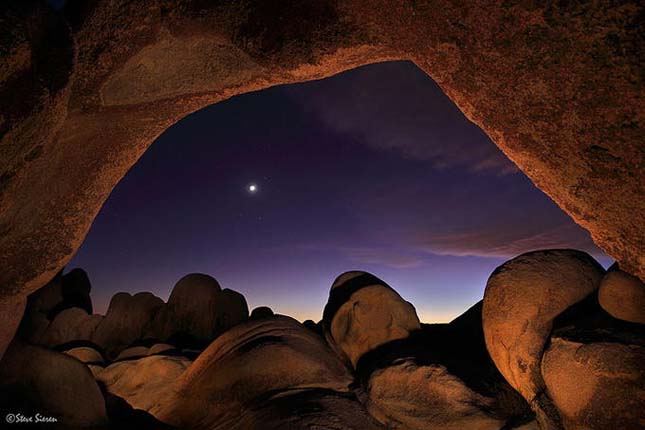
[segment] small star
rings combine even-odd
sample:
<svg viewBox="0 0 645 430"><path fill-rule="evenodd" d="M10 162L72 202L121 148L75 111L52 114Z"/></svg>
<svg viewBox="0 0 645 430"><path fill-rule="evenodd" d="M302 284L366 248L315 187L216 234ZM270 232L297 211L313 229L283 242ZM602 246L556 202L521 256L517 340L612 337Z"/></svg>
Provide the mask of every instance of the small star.
<svg viewBox="0 0 645 430"><path fill-rule="evenodd" d="M256 193L258 191L258 187L257 185L252 183L253 184L249 184L247 187L248 192L252 194Z"/></svg>

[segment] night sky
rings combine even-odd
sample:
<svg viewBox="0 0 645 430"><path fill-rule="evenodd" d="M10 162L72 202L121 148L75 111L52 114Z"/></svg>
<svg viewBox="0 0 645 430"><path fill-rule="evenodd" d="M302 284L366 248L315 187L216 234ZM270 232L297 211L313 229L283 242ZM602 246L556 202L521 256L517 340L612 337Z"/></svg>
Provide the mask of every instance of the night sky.
<svg viewBox="0 0 645 430"><path fill-rule="evenodd" d="M366 270L382 278L413 304L424 322L448 321L482 298L488 274L507 259L531 249L569 247L590 251L605 267L612 262L593 245L588 235L514 167L477 126L469 122L430 78L409 62L391 62L359 68L321 81L278 87L233 98L191 114L161 135L112 192L68 269L81 266L89 273L96 312L104 312L113 293L150 291L166 300L175 282L186 273L201 272L213 275L224 286L244 293L250 308L261 305L297 318L319 320L333 279L344 270Z"/></svg>

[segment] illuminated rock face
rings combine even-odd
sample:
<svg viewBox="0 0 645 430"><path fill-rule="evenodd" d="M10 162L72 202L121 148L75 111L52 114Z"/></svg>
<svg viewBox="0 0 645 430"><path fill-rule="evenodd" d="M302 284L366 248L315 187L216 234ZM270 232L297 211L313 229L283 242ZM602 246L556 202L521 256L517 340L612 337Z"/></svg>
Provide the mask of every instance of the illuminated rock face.
<svg viewBox="0 0 645 430"><path fill-rule="evenodd" d="M0 283L3 314L0 353L19 318L21 298L48 282L79 247L96 213L118 181L159 134L187 114L230 96L278 84L318 79L356 66L391 59L410 59L431 76L468 117L479 125L522 171L591 234L598 245L618 260L624 271L645 279L642 221L635 214L644 213L640 112L641 77L639 59L639 2L631 1L604 10L602 3L542 5L509 2L493 6L483 2L375 3L286 0L270 6L262 2L224 5L200 1L149 1L145 6L113 0L70 2L61 14L31 5L2 8L4 32L0 73L0 149Z"/></svg>
<svg viewBox="0 0 645 430"><path fill-rule="evenodd" d="M483 327L487 348L493 361L506 379L531 405L544 428L558 428L559 417L548 397L544 395L544 382L541 375L540 366L544 347L552 331L554 320L571 306L582 300L597 289L604 274L604 269L586 253L570 250L553 250L526 253L506 262L495 270L488 280L483 301Z"/></svg>
<svg viewBox="0 0 645 430"><path fill-rule="evenodd" d="M407 338L411 332L420 328L420 323L413 306L402 298L390 287L381 280L370 274L363 272L348 272L338 277L331 287L330 296L323 315L323 331L328 342L337 353L355 368L362 356L384 344L399 339Z"/></svg>
<svg viewBox="0 0 645 430"><path fill-rule="evenodd" d="M302 428L359 429L378 429L362 408L349 388L352 378L348 370L330 349L325 345L324 340L293 319L281 316L273 316L237 325L216 339L179 378L175 387L176 396L167 400L154 414L159 420L183 428L242 429Z"/></svg>

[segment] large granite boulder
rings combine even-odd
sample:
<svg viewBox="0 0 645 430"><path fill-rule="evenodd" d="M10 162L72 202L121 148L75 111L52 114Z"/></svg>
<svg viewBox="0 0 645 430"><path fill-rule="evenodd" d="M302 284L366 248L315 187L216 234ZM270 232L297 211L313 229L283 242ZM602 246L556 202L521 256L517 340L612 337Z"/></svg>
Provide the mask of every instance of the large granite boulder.
<svg viewBox="0 0 645 430"><path fill-rule="evenodd" d="M182 428L191 428L195 426L212 429L315 428L316 424L322 428L375 428L349 390L353 379L344 365L326 345L322 339L291 318L280 316L274 316L237 325L217 338L178 380L176 398L156 414L161 421ZM346 423L337 421L339 415L330 410L329 418L324 418L328 409L337 402L346 405L345 412L340 413L341 418L354 415L353 424L343 427ZM263 427L263 421L258 421L258 417L278 417L282 417L268 427ZM329 427L324 423L337 422Z"/></svg>
<svg viewBox="0 0 645 430"><path fill-rule="evenodd" d="M110 358L116 357L120 351L124 349L137 340L145 337L145 334L152 323L154 317L164 305L164 301L150 293L139 293L132 295L125 293L117 293L111 300L106 315L101 321L92 335L91 340L104 349Z"/></svg>
<svg viewBox="0 0 645 430"><path fill-rule="evenodd" d="M394 290L377 277L365 272L354 271L344 273L335 280L331 288L329 298L323 313L323 331L330 346L346 361L354 367L363 355L386 343L407 337L411 332L420 328L420 323L413 306L407 302Z"/></svg>
<svg viewBox="0 0 645 430"><path fill-rule="evenodd" d="M645 357L645 344L638 345L610 342L567 339L559 336L552 339L542 361L542 372L548 392L561 415L564 428L568 430L581 429L605 430L642 428L645 424Z"/></svg>
<svg viewBox="0 0 645 430"><path fill-rule="evenodd" d="M9 413L15 414L19 412L27 416L33 416L37 413L56 418L61 428L99 428L107 424L107 418L104 399L100 389L87 366L75 358L59 352L38 347L14 342L7 351L0 364L0 408L3 419Z"/></svg>
<svg viewBox="0 0 645 430"><path fill-rule="evenodd" d="M636 323L645 324L645 285L640 279L620 270L616 267L612 267L603 278L598 292L600 305L610 314L616 318L626 321Z"/></svg>
<svg viewBox="0 0 645 430"><path fill-rule="evenodd" d="M506 262L495 270L488 280L483 301L483 327L487 348L497 367L507 380L531 405L543 430L560 428L558 413L546 394L540 368L543 350L550 336L554 319L574 304L582 300L597 289L605 271L588 253L572 250L546 250L526 253Z"/></svg>
<svg viewBox="0 0 645 430"><path fill-rule="evenodd" d="M265 318L273 316L274 314L273 310L269 307L265 306L261 306L253 309L249 317L251 320Z"/></svg>
<svg viewBox="0 0 645 430"><path fill-rule="evenodd" d="M174 287L167 303L156 316L149 335L165 340L170 340L179 346L205 347L222 332L247 319L249 315L248 307L245 298L237 292L227 289L222 290L217 281L209 275L195 273L187 275L180 279Z"/></svg>

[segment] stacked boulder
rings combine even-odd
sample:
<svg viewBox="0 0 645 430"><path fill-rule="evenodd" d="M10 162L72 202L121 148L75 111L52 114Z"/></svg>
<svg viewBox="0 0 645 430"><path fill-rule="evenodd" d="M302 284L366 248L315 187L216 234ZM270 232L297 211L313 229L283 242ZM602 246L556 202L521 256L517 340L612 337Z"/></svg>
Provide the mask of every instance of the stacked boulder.
<svg viewBox="0 0 645 430"><path fill-rule="evenodd" d="M148 335L183 347L202 348L206 346L219 335L230 328L248 319L249 315L248 307L244 296L230 289L222 289L217 281L209 275L195 273L187 275L179 280L172 291L167 304L158 310L147 331Z"/></svg>
<svg viewBox="0 0 645 430"><path fill-rule="evenodd" d="M604 269L587 253L571 250L551 250L527 253L508 261L494 271L488 282L484 298L483 319L486 344L493 360L506 379L529 403L535 412L541 429L550 430L592 428L598 430L621 428L640 428L645 422L645 410L642 406L645 394L645 329L638 321L638 312L628 300L620 302L628 311L617 310L612 296L640 296L636 293L615 290L636 288L633 280L623 281L627 275L619 272L605 274ZM607 312L613 309L615 317ZM615 316L625 316L623 321Z"/></svg>
<svg viewBox="0 0 645 430"><path fill-rule="evenodd" d="M523 418L527 411L524 403L510 388L487 358L481 328L481 306L451 326L422 327L413 306L404 300L389 286L373 275L363 272L347 272L336 279L332 286L329 299L323 315L323 332L329 344L353 370L360 385L360 396L369 413L388 428L413 430L432 429L499 429L508 422ZM470 343L470 347L449 349L456 339L460 342ZM483 365L458 361L479 358ZM504 403L500 398L513 399Z"/></svg>

